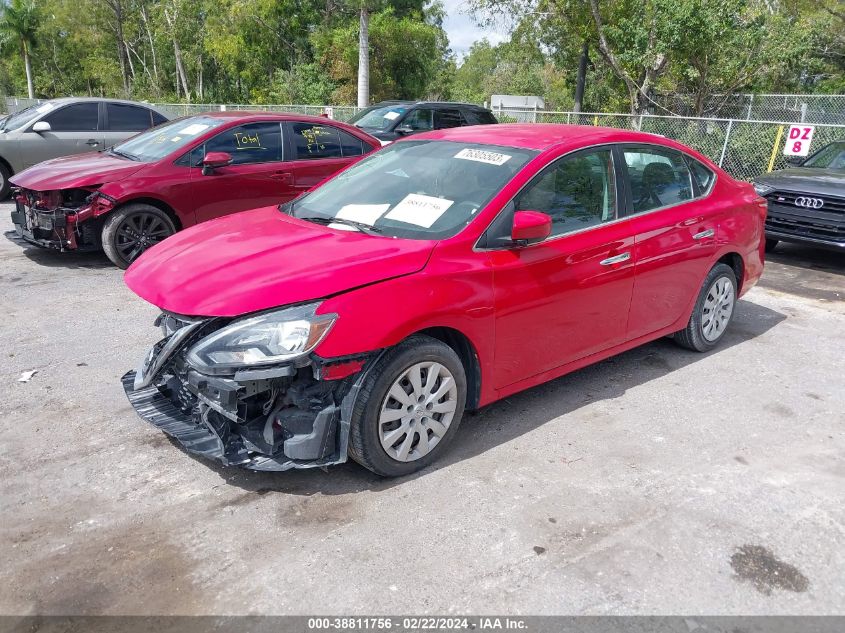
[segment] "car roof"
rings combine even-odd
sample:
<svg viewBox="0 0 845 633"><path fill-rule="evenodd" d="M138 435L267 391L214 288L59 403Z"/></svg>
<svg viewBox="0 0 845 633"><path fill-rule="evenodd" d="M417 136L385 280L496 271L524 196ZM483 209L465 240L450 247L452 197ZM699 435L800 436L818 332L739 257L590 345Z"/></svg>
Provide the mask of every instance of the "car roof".
<svg viewBox="0 0 845 633"><path fill-rule="evenodd" d="M408 138L416 140L430 139L505 146L542 151L564 144L596 144L616 142L647 143L655 143L693 153L698 158L698 153L676 142L659 135L608 127L558 124L518 123L514 124L480 125L444 129L421 133Z"/></svg>

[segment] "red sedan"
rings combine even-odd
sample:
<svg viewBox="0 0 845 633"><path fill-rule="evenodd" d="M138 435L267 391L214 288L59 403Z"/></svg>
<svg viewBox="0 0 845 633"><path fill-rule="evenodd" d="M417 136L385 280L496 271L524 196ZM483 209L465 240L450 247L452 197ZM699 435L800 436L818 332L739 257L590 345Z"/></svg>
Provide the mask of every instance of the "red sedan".
<svg viewBox="0 0 845 633"><path fill-rule="evenodd" d="M247 212L187 230L144 254L126 273L125 282L139 296L160 307L164 339L154 346L139 369L122 379L129 399L140 415L184 443L186 450L230 464L265 471L343 463L348 455L376 473L397 477L426 466L445 453L465 412L663 336L672 335L679 344L695 351L710 351L724 338L740 296L756 283L763 270L765 202L748 183L736 181L696 151L662 137L612 129L547 125L501 125L458 128L428 133L390 145L291 203Z"/></svg>
<svg viewBox="0 0 845 633"><path fill-rule="evenodd" d="M223 215L290 200L381 145L379 141L355 127L317 117L269 113L211 112L174 121L136 136L103 152L78 155L46 161L14 175L11 182L18 188L12 220L20 237L32 244L62 250L104 250L113 263L124 269L143 251L181 229Z"/></svg>

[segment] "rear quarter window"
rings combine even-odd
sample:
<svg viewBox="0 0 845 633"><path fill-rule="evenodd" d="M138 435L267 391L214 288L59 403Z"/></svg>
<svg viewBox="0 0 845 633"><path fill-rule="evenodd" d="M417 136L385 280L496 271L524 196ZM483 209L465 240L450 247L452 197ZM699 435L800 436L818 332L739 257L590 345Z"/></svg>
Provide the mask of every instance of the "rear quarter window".
<svg viewBox="0 0 845 633"><path fill-rule="evenodd" d="M715 173L710 169L698 161L688 157L690 168L694 181L697 183L699 191L699 195L706 195L712 187L715 180Z"/></svg>

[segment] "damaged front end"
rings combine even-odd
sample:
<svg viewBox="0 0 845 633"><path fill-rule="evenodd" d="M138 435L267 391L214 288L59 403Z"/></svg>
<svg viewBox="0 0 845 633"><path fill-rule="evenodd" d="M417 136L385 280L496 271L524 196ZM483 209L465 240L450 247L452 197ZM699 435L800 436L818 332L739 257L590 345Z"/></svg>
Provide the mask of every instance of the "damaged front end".
<svg viewBox="0 0 845 633"><path fill-rule="evenodd" d="M79 250L84 251L101 249L101 223L94 220L112 209L115 201L111 198L97 191L95 187L40 192L21 188L14 193L15 210L11 214L11 218L19 237L28 242L42 247L60 250Z"/></svg>
<svg viewBox="0 0 845 633"><path fill-rule="evenodd" d="M286 339L279 339L279 324L303 324L308 317L315 323L321 323L312 305L270 313L299 320L277 321L257 327L254 322L266 317L232 320L220 318L201 319L163 313L157 321L166 335L150 351L137 371L127 373L121 380L129 401L141 417L177 440L188 452L218 461L224 465L264 471L328 466L346 461L351 409L367 365L368 357L336 359L329 362L311 353L333 322L315 336L309 332L301 345L295 336L303 336L302 331L280 332ZM283 357L279 362L247 364L261 354ZM289 348L295 350L288 354L275 353ZM237 368L236 361L243 361L243 366Z"/></svg>

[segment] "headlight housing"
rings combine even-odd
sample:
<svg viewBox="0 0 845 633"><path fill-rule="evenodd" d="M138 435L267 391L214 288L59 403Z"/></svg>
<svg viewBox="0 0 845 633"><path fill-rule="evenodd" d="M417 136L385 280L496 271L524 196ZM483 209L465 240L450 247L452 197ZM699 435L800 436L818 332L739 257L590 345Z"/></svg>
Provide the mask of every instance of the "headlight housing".
<svg viewBox="0 0 845 633"><path fill-rule="evenodd" d="M316 314L319 302L265 313L252 317L239 319L201 339L188 351L187 358L188 363L204 372L213 374L228 373L237 369L270 365L304 356L313 350L325 336L337 318L336 314Z"/></svg>
<svg viewBox="0 0 845 633"><path fill-rule="evenodd" d="M752 184L754 188L756 193L760 196L764 196L774 191L773 187L760 183L753 182Z"/></svg>

